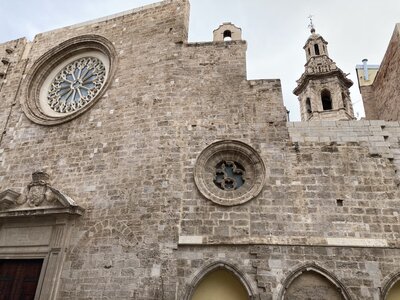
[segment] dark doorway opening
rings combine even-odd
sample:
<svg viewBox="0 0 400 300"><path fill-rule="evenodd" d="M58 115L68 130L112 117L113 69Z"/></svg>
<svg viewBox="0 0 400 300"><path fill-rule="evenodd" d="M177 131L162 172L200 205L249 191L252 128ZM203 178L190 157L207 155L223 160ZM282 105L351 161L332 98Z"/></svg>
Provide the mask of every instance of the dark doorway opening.
<svg viewBox="0 0 400 300"><path fill-rule="evenodd" d="M0 259L0 300L34 300L35 295L43 262L43 259L17 260L19 259Z"/></svg>

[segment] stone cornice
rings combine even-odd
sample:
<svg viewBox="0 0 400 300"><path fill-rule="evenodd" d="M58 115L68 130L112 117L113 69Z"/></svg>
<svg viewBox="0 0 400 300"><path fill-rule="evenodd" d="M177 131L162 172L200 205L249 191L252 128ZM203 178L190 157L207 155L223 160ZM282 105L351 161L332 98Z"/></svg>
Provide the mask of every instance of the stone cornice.
<svg viewBox="0 0 400 300"><path fill-rule="evenodd" d="M332 77L337 76L344 84L347 88L349 88L353 85L353 81L347 78L343 71L341 69L337 68L337 69L331 71L318 73L303 73L299 80L297 80L298 85L297 86L293 91L293 93L297 96L301 93L311 79L319 79L327 77Z"/></svg>

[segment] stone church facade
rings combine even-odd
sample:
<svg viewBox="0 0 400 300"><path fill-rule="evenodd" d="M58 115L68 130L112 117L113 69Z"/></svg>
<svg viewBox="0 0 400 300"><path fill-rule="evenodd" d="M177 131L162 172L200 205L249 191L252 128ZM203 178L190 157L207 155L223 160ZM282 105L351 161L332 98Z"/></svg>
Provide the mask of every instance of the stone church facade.
<svg viewBox="0 0 400 300"><path fill-rule="evenodd" d="M0 123L2 127L0 142L0 282L2 297L34 299L240 300L323 299L398 299L400 273L399 210L400 129L398 121L354 120L348 93L349 80L338 70L302 76L305 81L298 88L303 115L308 118L307 96L311 104L311 113L317 121L287 122L279 79L246 80L246 42L241 39L241 29L230 23L225 23L215 30L213 42L187 43L189 4L187 0L168 0L121 14L40 34L30 43L24 38L0 44ZM327 54L312 48L308 58L333 63ZM330 91L332 111L317 101ZM321 37L311 36L310 45L326 45Z"/></svg>

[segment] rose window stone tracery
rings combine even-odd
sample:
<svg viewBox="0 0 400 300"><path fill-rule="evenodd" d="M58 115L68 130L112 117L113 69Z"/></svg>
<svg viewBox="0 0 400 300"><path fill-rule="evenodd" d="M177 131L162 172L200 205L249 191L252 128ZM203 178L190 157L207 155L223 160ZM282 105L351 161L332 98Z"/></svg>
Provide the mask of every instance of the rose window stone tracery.
<svg viewBox="0 0 400 300"><path fill-rule="evenodd" d="M221 189L226 191L230 191L238 189L243 185L245 181L244 176L245 172L244 168L240 163L232 161L222 161L216 165L216 174L214 180L215 185Z"/></svg>
<svg viewBox="0 0 400 300"><path fill-rule="evenodd" d="M103 63L100 59L93 57L83 57L70 63L61 70L55 77L51 83L47 95L48 106L54 111L60 113L67 113L75 111L86 105L88 103L99 93L104 84L106 76L106 69Z"/></svg>

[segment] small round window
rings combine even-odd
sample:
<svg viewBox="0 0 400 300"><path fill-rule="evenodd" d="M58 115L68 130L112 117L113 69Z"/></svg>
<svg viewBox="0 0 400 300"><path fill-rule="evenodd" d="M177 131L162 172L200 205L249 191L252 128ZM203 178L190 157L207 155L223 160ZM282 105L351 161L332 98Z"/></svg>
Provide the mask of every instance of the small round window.
<svg viewBox="0 0 400 300"><path fill-rule="evenodd" d="M258 195L263 187L265 179L265 169L263 161L257 152L249 146L239 141L221 141L208 146L199 156L197 160L194 172L194 176L195 182L200 192L208 199L218 204L226 206L231 206L245 203Z"/></svg>

